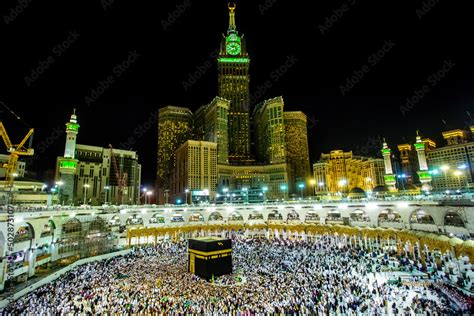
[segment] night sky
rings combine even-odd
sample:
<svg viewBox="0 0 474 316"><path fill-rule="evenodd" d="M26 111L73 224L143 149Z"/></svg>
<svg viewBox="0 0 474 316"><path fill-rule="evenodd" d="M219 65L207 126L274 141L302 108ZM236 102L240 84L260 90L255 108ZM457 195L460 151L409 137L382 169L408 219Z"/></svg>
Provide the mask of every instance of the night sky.
<svg viewBox="0 0 474 316"><path fill-rule="evenodd" d="M302 2L278 0L237 1L236 19L238 31L245 34L251 61L251 89L254 102L282 95L287 110L303 110L308 116L311 162L317 161L321 152L337 149L351 150L361 155L377 155L381 137L386 137L391 146L404 142L413 142L417 128L424 135L439 140L441 131L450 128L461 128L470 125L468 111L474 111L474 72L472 40L473 21L470 9L448 0L410 1L408 5L395 1L371 1L362 0ZM138 150L143 168L142 176L146 185L155 181L157 136L156 115L158 108L168 105L187 106L194 110L212 100L217 95L217 76L215 52L228 25L227 1L135 1L113 0L73 1L3 0L1 6L0 36L1 40L0 78L0 100L36 129L34 143L38 156L31 167L41 179L43 171L54 169L55 158L63 153L65 134L59 134L75 106L81 127L77 143ZM26 126L0 105L0 116L15 143L26 131Z"/></svg>

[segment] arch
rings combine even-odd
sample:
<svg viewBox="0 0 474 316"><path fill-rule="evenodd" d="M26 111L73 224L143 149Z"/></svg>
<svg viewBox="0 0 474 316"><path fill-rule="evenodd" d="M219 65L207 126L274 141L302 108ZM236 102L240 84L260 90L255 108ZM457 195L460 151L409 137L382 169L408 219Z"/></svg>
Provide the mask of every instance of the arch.
<svg viewBox="0 0 474 316"><path fill-rule="evenodd" d="M126 225L143 225L143 219L140 215L136 214L132 214L134 215L129 216L126 221Z"/></svg>
<svg viewBox="0 0 474 316"><path fill-rule="evenodd" d="M268 215L268 219L269 221L272 220L272 221L279 220L283 220L283 215L276 210L271 210ZM249 219L250 221L250 217L249 215Z"/></svg>
<svg viewBox="0 0 474 316"><path fill-rule="evenodd" d="M189 222L203 222L205 221L204 216L200 213L195 212L194 214L193 212L193 214L189 216L188 221Z"/></svg>
<svg viewBox="0 0 474 316"><path fill-rule="evenodd" d="M34 239L34 230L31 224L27 223L26 223L23 225L19 226L19 227L16 232L14 240L14 243L17 243L25 241Z"/></svg>
<svg viewBox="0 0 474 316"><path fill-rule="evenodd" d="M48 220L48 222L44 224L40 237L40 238L52 236L55 229L56 228L54 223L52 220Z"/></svg>
<svg viewBox="0 0 474 316"><path fill-rule="evenodd" d="M403 221L402 220L401 216L398 212L391 209L386 209L382 211L381 211L378 216L378 222L379 224L385 222L395 222L399 223Z"/></svg>
<svg viewBox="0 0 474 316"><path fill-rule="evenodd" d="M308 212L305 217L305 223L320 223L320 218L319 214L315 211L308 211Z"/></svg>
<svg viewBox="0 0 474 316"><path fill-rule="evenodd" d="M332 221L337 221L342 220L342 216L340 211L336 209L331 209L327 214L327 220Z"/></svg>
<svg viewBox="0 0 474 316"><path fill-rule="evenodd" d="M444 225L447 226L461 227L465 228L465 224L464 221L459 213L455 211L451 210L449 210L444 217Z"/></svg>
<svg viewBox="0 0 474 316"><path fill-rule="evenodd" d="M434 219L433 219L431 215L427 214L423 209L414 210L410 217L410 223L426 224L430 224L435 225Z"/></svg>
<svg viewBox="0 0 474 316"><path fill-rule="evenodd" d="M236 211L232 212L229 216L228 221L243 221L244 219L240 212Z"/></svg>
<svg viewBox="0 0 474 316"><path fill-rule="evenodd" d="M369 222L370 220L369 216L368 215L364 210L360 209L356 209L349 214L350 218L350 220L354 221L365 222Z"/></svg>
<svg viewBox="0 0 474 316"><path fill-rule="evenodd" d="M163 215L158 213L155 213L149 220L149 224L163 224L165 223L165 219Z"/></svg>
<svg viewBox="0 0 474 316"><path fill-rule="evenodd" d="M294 210L292 210L292 211L288 213L287 218L288 221L298 221L300 220L300 216L299 213L298 213ZM311 212L310 210L309 212Z"/></svg>
<svg viewBox="0 0 474 316"><path fill-rule="evenodd" d="M264 216L261 212L257 211L252 211L249 215L248 219L249 221L254 220L264 220Z"/></svg>
<svg viewBox="0 0 474 316"><path fill-rule="evenodd" d="M90 233L102 232L106 230L107 230L107 224L102 218L98 217L97 217L90 223L89 232Z"/></svg>
<svg viewBox="0 0 474 316"><path fill-rule="evenodd" d="M212 212L209 216L208 221L223 221L224 219L221 213L216 211Z"/></svg>
<svg viewBox="0 0 474 316"><path fill-rule="evenodd" d="M66 234L79 233L82 231L82 226L80 221L76 218L71 218L63 224L62 229L62 234Z"/></svg>
<svg viewBox="0 0 474 316"><path fill-rule="evenodd" d="M175 213L171 218L171 222L185 222L183 215L180 213Z"/></svg>
<svg viewBox="0 0 474 316"><path fill-rule="evenodd" d="M112 227L117 227L121 225L121 220L119 216L118 215L114 215L108 222L109 226Z"/></svg>

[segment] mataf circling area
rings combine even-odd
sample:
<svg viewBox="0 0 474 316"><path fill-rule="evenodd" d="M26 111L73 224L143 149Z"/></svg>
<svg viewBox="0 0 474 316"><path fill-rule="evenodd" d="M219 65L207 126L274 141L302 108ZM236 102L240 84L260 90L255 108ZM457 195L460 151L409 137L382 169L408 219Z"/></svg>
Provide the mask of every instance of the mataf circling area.
<svg viewBox="0 0 474 316"><path fill-rule="evenodd" d="M405 271L414 271L408 260L399 260L396 265L399 272L384 272L394 270L394 257L381 253L366 253L361 249L341 246L333 236L321 236L309 242L301 241L233 238L233 274L220 277L208 282L187 272L187 247L185 241L174 243L166 241L153 246L136 247L129 255L87 264L75 269L53 282L18 300L0 313L6 315L127 314L141 315L158 314L213 314L248 315L269 313L304 314L378 315L382 314L437 315L468 311L472 306L472 301L459 295L454 289L440 283Z"/></svg>

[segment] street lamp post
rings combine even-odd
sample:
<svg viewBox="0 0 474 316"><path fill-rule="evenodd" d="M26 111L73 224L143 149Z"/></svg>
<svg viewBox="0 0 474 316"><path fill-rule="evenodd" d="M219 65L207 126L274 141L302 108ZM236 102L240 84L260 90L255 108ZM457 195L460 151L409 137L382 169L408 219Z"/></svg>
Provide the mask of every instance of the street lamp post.
<svg viewBox="0 0 474 316"><path fill-rule="evenodd" d="M346 184L347 186L347 180L345 179L343 179L339 181L339 187L343 188L342 189L341 191L343 191L343 189L345 189Z"/></svg>
<svg viewBox="0 0 474 316"><path fill-rule="evenodd" d="M316 181L315 179L311 179L310 182L311 187L312 185L312 192L313 196L316 196Z"/></svg>
<svg viewBox="0 0 474 316"><path fill-rule="evenodd" d="M405 191L405 181L404 183L406 176L406 174L400 174L402 175L397 175L397 178L400 179L402 186L402 191Z"/></svg>
<svg viewBox="0 0 474 316"><path fill-rule="evenodd" d="M287 194L288 186L285 184L284 184L280 186L280 188L284 193L284 198L286 201L287 197Z"/></svg>
<svg viewBox="0 0 474 316"><path fill-rule="evenodd" d="M223 188L224 197L225 203L227 203L227 199L229 196L228 192L228 188Z"/></svg>
<svg viewBox="0 0 474 316"><path fill-rule="evenodd" d="M105 192L105 200L104 204L107 205L108 195L108 191L110 188L109 186L105 186L104 188Z"/></svg>
<svg viewBox="0 0 474 316"><path fill-rule="evenodd" d="M245 193L243 193L245 198L245 202L247 203L249 202L248 195L248 188L244 187L243 189L242 187L242 191Z"/></svg>
<svg viewBox="0 0 474 316"><path fill-rule="evenodd" d="M268 191L268 187L266 186L265 185L262 189L262 193L264 202L266 202L266 192Z"/></svg>
<svg viewBox="0 0 474 316"><path fill-rule="evenodd" d="M59 204L62 205L63 203L62 193L61 190L61 186L65 184L64 183L63 181L60 181L56 182L57 187L58 185L58 190Z"/></svg>
<svg viewBox="0 0 474 316"><path fill-rule="evenodd" d="M88 184L84 184L84 199L83 204L86 205L87 191L87 189L91 186Z"/></svg>
<svg viewBox="0 0 474 316"><path fill-rule="evenodd" d="M150 191L147 191L145 195L145 205L148 205L148 196L149 196L154 192Z"/></svg>
<svg viewBox="0 0 474 316"><path fill-rule="evenodd" d="M300 183L298 186L300 190L300 196L302 200L303 198L303 190L305 187L304 183Z"/></svg>
<svg viewBox="0 0 474 316"><path fill-rule="evenodd" d="M185 189L185 195L186 201L185 199L185 204L188 204L188 196L189 190L187 189Z"/></svg>

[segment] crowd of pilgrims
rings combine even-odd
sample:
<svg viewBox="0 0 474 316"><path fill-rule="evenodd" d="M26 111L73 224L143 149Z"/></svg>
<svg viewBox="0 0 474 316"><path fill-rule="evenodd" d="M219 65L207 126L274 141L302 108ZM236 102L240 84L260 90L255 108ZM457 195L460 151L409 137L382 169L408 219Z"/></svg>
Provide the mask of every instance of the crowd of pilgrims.
<svg viewBox="0 0 474 316"><path fill-rule="evenodd" d="M455 307L439 289L429 283L419 282L413 285L389 282L379 276L380 265L386 264L386 260L352 248L336 247L331 237L325 236L311 242L237 238L233 239L233 253L234 275L217 278L212 282L205 281L187 272L187 242L176 243L164 242L154 246L135 248L130 254L80 266L54 281L19 299L0 312L0 315L66 315L127 314L134 315L165 314L169 315L202 314L259 315L264 314L373 315L390 314L399 315L440 315L456 313Z"/></svg>

